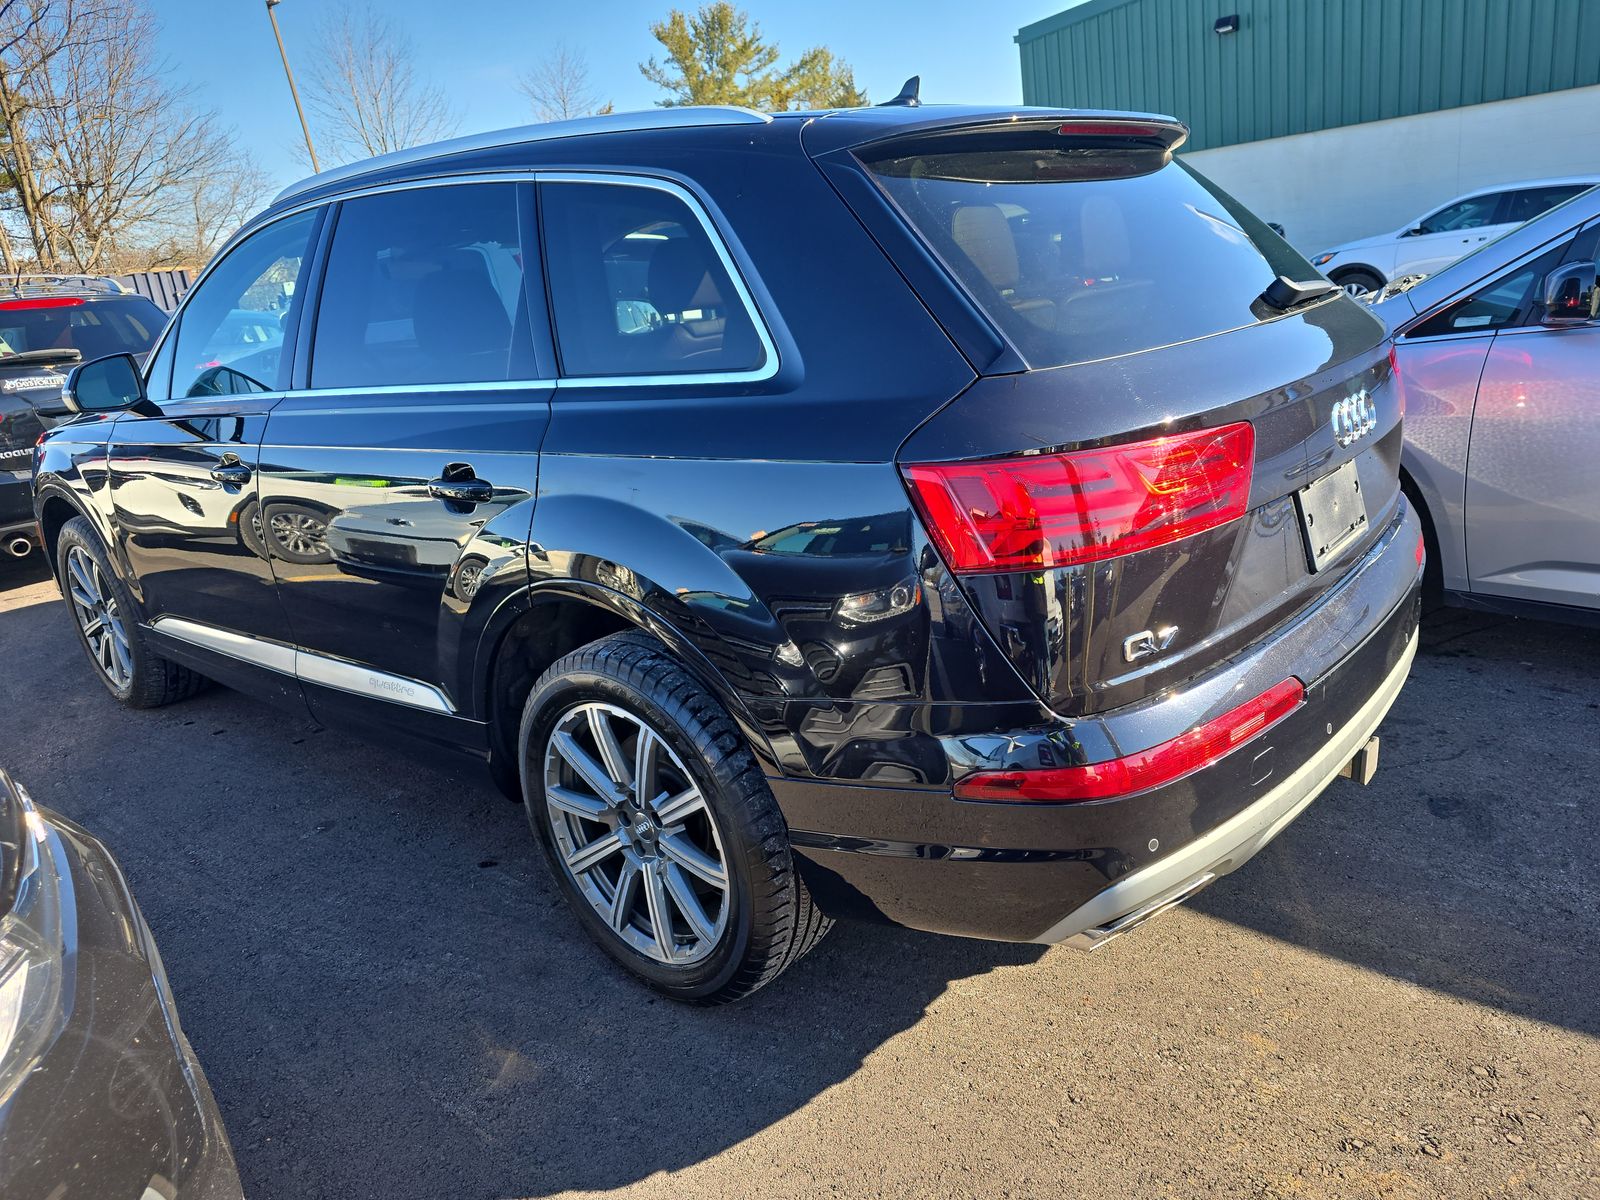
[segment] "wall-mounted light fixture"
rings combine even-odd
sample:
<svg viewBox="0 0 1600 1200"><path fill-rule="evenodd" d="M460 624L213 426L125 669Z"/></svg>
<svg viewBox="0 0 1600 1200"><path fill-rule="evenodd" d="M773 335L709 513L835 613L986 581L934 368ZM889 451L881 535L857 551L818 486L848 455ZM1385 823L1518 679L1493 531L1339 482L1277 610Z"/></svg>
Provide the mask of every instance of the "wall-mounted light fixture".
<svg viewBox="0 0 1600 1200"><path fill-rule="evenodd" d="M1240 18L1238 13L1218 18L1214 25L1214 32L1219 35L1230 34L1237 32L1240 26Z"/></svg>

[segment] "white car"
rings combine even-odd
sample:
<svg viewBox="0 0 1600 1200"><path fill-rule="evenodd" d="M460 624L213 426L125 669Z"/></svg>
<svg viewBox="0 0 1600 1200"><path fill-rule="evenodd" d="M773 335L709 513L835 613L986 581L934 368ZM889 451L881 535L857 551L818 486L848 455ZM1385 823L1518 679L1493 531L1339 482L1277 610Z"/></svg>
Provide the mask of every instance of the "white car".
<svg viewBox="0 0 1600 1200"><path fill-rule="evenodd" d="M1323 274L1358 297L1408 275L1429 275L1498 236L1600 183L1600 176L1540 180L1498 185L1463 195L1396 230L1334 247L1315 255L1310 260Z"/></svg>

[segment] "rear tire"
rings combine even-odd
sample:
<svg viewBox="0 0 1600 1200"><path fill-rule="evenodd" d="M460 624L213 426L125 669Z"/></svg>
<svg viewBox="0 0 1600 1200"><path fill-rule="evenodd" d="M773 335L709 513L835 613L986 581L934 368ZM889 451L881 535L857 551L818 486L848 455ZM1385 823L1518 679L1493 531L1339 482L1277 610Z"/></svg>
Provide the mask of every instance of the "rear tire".
<svg viewBox="0 0 1600 1200"><path fill-rule="evenodd" d="M78 515L64 524L57 539L55 570L75 629L97 677L120 703L135 709L156 708L185 699L204 689L210 682L191 669L161 657L151 649L140 623L143 616L135 600L111 566L103 544L88 519Z"/></svg>
<svg viewBox="0 0 1600 1200"><path fill-rule="evenodd" d="M525 706L519 736L523 799L554 876L584 929L613 958L649 986L678 1001L714 1005L743 998L773 980L820 941L832 924L815 906L796 869L784 820L749 746L719 701L655 641L640 633L621 633L590 643L556 662L536 681Z"/></svg>

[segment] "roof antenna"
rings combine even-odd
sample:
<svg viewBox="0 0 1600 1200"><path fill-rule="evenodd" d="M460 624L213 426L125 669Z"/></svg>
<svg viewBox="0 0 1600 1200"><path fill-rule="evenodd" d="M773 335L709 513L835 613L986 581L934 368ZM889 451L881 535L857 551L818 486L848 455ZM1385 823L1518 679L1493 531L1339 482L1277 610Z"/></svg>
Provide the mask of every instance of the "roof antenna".
<svg viewBox="0 0 1600 1200"><path fill-rule="evenodd" d="M907 80L898 94L890 100L884 102L879 106L892 106L917 107L921 105L919 94L920 88L920 76L913 76Z"/></svg>

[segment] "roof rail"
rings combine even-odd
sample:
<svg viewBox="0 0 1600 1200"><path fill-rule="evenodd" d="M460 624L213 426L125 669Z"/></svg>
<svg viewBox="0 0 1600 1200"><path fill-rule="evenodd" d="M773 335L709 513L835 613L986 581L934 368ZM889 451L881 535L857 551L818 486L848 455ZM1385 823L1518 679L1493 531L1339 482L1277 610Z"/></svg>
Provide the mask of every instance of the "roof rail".
<svg viewBox="0 0 1600 1200"><path fill-rule="evenodd" d="M124 294L128 290L116 279L106 276L83 274L37 273L20 273L13 276L0 276L0 293L18 296L90 292L98 291L114 295Z"/></svg>
<svg viewBox="0 0 1600 1200"><path fill-rule="evenodd" d="M469 135L381 155L337 167L306 178L284 189L273 199L275 204L318 187L387 167L418 163L449 155L518 144L595 134L709 126L771 123L772 116L745 107L726 105L680 106L624 113L614 113L531 125Z"/></svg>

